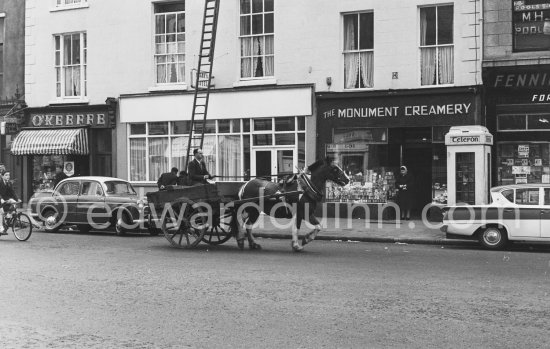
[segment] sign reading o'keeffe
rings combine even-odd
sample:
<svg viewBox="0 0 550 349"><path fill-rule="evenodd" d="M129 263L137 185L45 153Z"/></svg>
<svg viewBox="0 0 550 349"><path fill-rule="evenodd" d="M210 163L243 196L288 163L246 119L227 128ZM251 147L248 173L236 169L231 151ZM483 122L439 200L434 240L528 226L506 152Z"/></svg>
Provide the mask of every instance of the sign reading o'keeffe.
<svg viewBox="0 0 550 349"><path fill-rule="evenodd" d="M109 119L107 113L101 113L93 112L91 113L66 113L44 114L31 114L30 120L32 127L56 127L79 126L105 127L109 127Z"/></svg>

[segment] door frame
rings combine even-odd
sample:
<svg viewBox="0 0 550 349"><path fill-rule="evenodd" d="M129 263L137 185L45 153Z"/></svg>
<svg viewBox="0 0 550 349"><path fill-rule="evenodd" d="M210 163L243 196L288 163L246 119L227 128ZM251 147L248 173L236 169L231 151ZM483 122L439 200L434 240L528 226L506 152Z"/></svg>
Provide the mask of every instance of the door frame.
<svg viewBox="0 0 550 349"><path fill-rule="evenodd" d="M277 151L293 151L293 158L292 169L296 168L298 165L298 152L296 146L272 146L270 147L252 147L251 150L251 177L256 177L256 153L259 151L271 151L271 174L278 174ZM277 181L276 176L272 176L271 181Z"/></svg>

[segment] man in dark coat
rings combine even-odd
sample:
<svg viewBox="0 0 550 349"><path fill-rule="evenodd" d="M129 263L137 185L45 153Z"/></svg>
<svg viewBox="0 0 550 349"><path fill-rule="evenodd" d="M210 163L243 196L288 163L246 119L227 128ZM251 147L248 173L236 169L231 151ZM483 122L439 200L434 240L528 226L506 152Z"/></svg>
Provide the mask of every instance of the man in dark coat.
<svg viewBox="0 0 550 349"><path fill-rule="evenodd" d="M168 185L177 185L178 183L178 169L174 167L173 167L170 172L161 174L157 182L157 184L160 190L164 190Z"/></svg>
<svg viewBox="0 0 550 349"><path fill-rule="evenodd" d="M53 187L55 187L58 183L64 179L68 178L68 176L64 173L63 168L63 166L59 165L57 165L56 168L56 173L53 182Z"/></svg>
<svg viewBox="0 0 550 349"><path fill-rule="evenodd" d="M206 180L214 177L209 173L203 160L203 154L202 149L198 148L193 151L194 158L188 165L188 173L190 184L191 185L205 184L208 182Z"/></svg>
<svg viewBox="0 0 550 349"><path fill-rule="evenodd" d="M4 235L8 234L4 231L3 222L4 211L8 209L10 205L20 201L16 194L10 181L10 171L2 171L0 179L0 235Z"/></svg>

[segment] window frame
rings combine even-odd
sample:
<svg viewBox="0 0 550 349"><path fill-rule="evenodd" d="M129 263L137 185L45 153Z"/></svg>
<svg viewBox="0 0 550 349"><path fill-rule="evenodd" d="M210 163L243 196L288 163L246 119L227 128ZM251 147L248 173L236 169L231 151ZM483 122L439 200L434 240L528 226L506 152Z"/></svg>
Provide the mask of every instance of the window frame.
<svg viewBox="0 0 550 349"><path fill-rule="evenodd" d="M186 32L187 9L185 1L180 1L184 6L184 10L176 11L156 12L157 6L165 4L163 3L153 3L153 35L152 42L153 50L152 54L153 62L153 78L154 76L153 86L162 88L165 87L181 87L185 88L187 85L187 76L186 72L187 66L186 62L187 30ZM175 30L173 34L169 34L167 31L168 22L167 17L175 14L176 19ZM164 16L164 33L157 33L157 16ZM173 42L176 48L175 52L169 53L167 36L174 35L176 40ZM158 70L160 65L164 65L166 77L166 82L159 82ZM171 64L175 64L176 82L170 82L169 70ZM179 15L182 15L184 24L183 32L178 32L178 21ZM157 44L164 44L164 53L158 53ZM173 63L168 63L169 56L175 56L177 60ZM178 73L178 66L183 65L181 69L181 80L179 80ZM158 62L156 58L165 57L165 62ZM177 41L180 34L184 37L184 41ZM157 43L158 37L163 37L164 41ZM182 51L179 51L180 42L183 47ZM179 56L182 56L180 61Z"/></svg>
<svg viewBox="0 0 550 349"><path fill-rule="evenodd" d="M262 0L262 12L252 12L253 1L250 1L250 12L242 14L242 2L246 0L239 0L238 7L239 5L238 38L238 43L239 61L238 65L239 69L239 81L251 81L272 80L276 77L275 54L275 0L272 0L273 4L273 10L269 11L265 11L265 4L266 0ZM262 15L262 34L253 34L253 16L257 16ZM263 46L264 52L260 55L254 54L254 44L252 40L255 38L263 37ZM263 75L261 76L254 76L254 59L261 56ZM250 34L241 34L241 20L245 17L250 17ZM242 43L244 39L251 39L251 55L243 56ZM272 15L273 19L273 31L269 33L266 33L265 19L266 15ZM273 38L273 52L269 54L265 54L266 38L269 36ZM266 66L265 62L268 57L273 59L273 75L266 75ZM250 76L243 76L243 59L250 59Z"/></svg>
<svg viewBox="0 0 550 349"><path fill-rule="evenodd" d="M368 11L363 11L344 13L342 15L342 26L343 30L342 39L342 56L344 71L344 76L342 80L344 84L344 90L370 90L375 88L374 79L374 75L375 71L374 66L374 40L375 42L374 33L374 10L366 10ZM358 81L359 87L346 87L345 70L345 60L346 54L359 53L357 54L372 52L373 60L372 73L371 71L372 79L372 86L361 87L361 81L359 80L361 77L361 65L360 63L358 73L359 77ZM358 49L353 49L347 50L345 47L346 38L345 21L345 16L351 16L356 14L358 26L357 30L358 38L357 37ZM361 24L360 16L363 14L372 14L372 31L370 34L372 37L372 48L362 49L360 48L361 38L361 31L360 22Z"/></svg>
<svg viewBox="0 0 550 349"><path fill-rule="evenodd" d="M305 116L295 115L290 117L294 118L294 131L275 131L275 120L280 117L258 118L241 118L213 119L209 121L215 121L215 132L205 134L205 137L214 137L215 144L219 144L220 137L231 136L239 136L241 153L240 157L240 170L242 174L245 170L245 143L247 143L250 151L253 149L276 149L293 147L300 161L299 154L301 153L300 144L300 136L302 133L305 140L306 129L305 124ZM149 139L162 138L168 138L168 148L170 152L168 159L168 169L174 167L172 153L172 145L173 139L188 135L174 133L173 123L178 121L161 121L145 122L146 128L145 134L131 134L130 131L133 124L143 124L143 122L127 123L127 165L128 181L132 183L151 183L156 182L159 178L150 178L149 143ZM131 179L131 153L130 144L132 139L145 139L145 176L145 180L135 180ZM169 123L168 134L164 135L149 135L149 123L164 122ZM272 126L271 130L255 131L253 129L254 119L270 119ZM294 144L290 145L283 144L279 145L275 144L276 135L282 134L294 134ZM254 135L270 135L272 140L271 145L254 145ZM215 158L215 167L210 173L221 173L220 148L216 145L214 154ZM230 132L219 132L219 121L231 120L231 125ZM304 146L303 153L306 154L308 147L307 142L304 142ZM244 130L244 126L247 120L250 126L249 130ZM235 130L234 123L238 119L239 130ZM305 126L301 128L302 123Z"/></svg>
<svg viewBox="0 0 550 349"><path fill-rule="evenodd" d="M422 49L430 48L434 48L436 49L435 80L435 84L422 84L422 72L420 68L419 83L420 87L449 86L454 86L456 82L456 70L455 66L456 56L454 48L455 46L455 36L456 32L455 27L455 8L454 3L444 3L440 4L430 5L418 7L419 25L421 21L421 13L422 9L435 8L436 17L435 18L435 35L436 43L433 45L421 45L421 39L422 41L420 30L419 33L419 42L418 40L420 66L422 68ZM438 44L439 36L439 23L438 19L440 7L446 7L451 5L453 18L452 27L452 44ZM441 47L453 47L453 74L452 83L439 83L439 52Z"/></svg>
<svg viewBox="0 0 550 349"><path fill-rule="evenodd" d="M53 35L54 43L54 57L55 91L55 96L56 100L83 100L87 98L87 31L80 31L78 32L71 32L56 34ZM65 49L65 37L79 35L79 52L80 62L77 64L68 64L64 63ZM66 73L65 71L67 67L79 67L80 81L80 95L66 95ZM59 40L59 49L57 46L57 40ZM56 57L59 53L59 59Z"/></svg>

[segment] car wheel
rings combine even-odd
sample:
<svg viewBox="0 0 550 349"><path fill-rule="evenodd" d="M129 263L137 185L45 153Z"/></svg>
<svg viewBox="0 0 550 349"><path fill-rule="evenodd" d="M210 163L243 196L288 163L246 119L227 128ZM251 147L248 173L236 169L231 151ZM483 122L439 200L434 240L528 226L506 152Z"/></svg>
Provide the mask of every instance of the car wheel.
<svg viewBox="0 0 550 349"><path fill-rule="evenodd" d="M481 245L489 249L501 249L506 245L508 241L506 233L504 230L496 227L487 227L480 233L479 238Z"/></svg>
<svg viewBox="0 0 550 349"><path fill-rule="evenodd" d="M129 222L131 222L127 213L122 213L121 217L117 219L116 223L115 224L115 232L117 236L121 236L125 234L128 230L126 227L130 225L131 223Z"/></svg>
<svg viewBox="0 0 550 349"><path fill-rule="evenodd" d="M44 225L44 229L45 231L50 233L57 232L59 229L61 224L59 223L57 218L58 214L58 213L51 209L43 213Z"/></svg>

